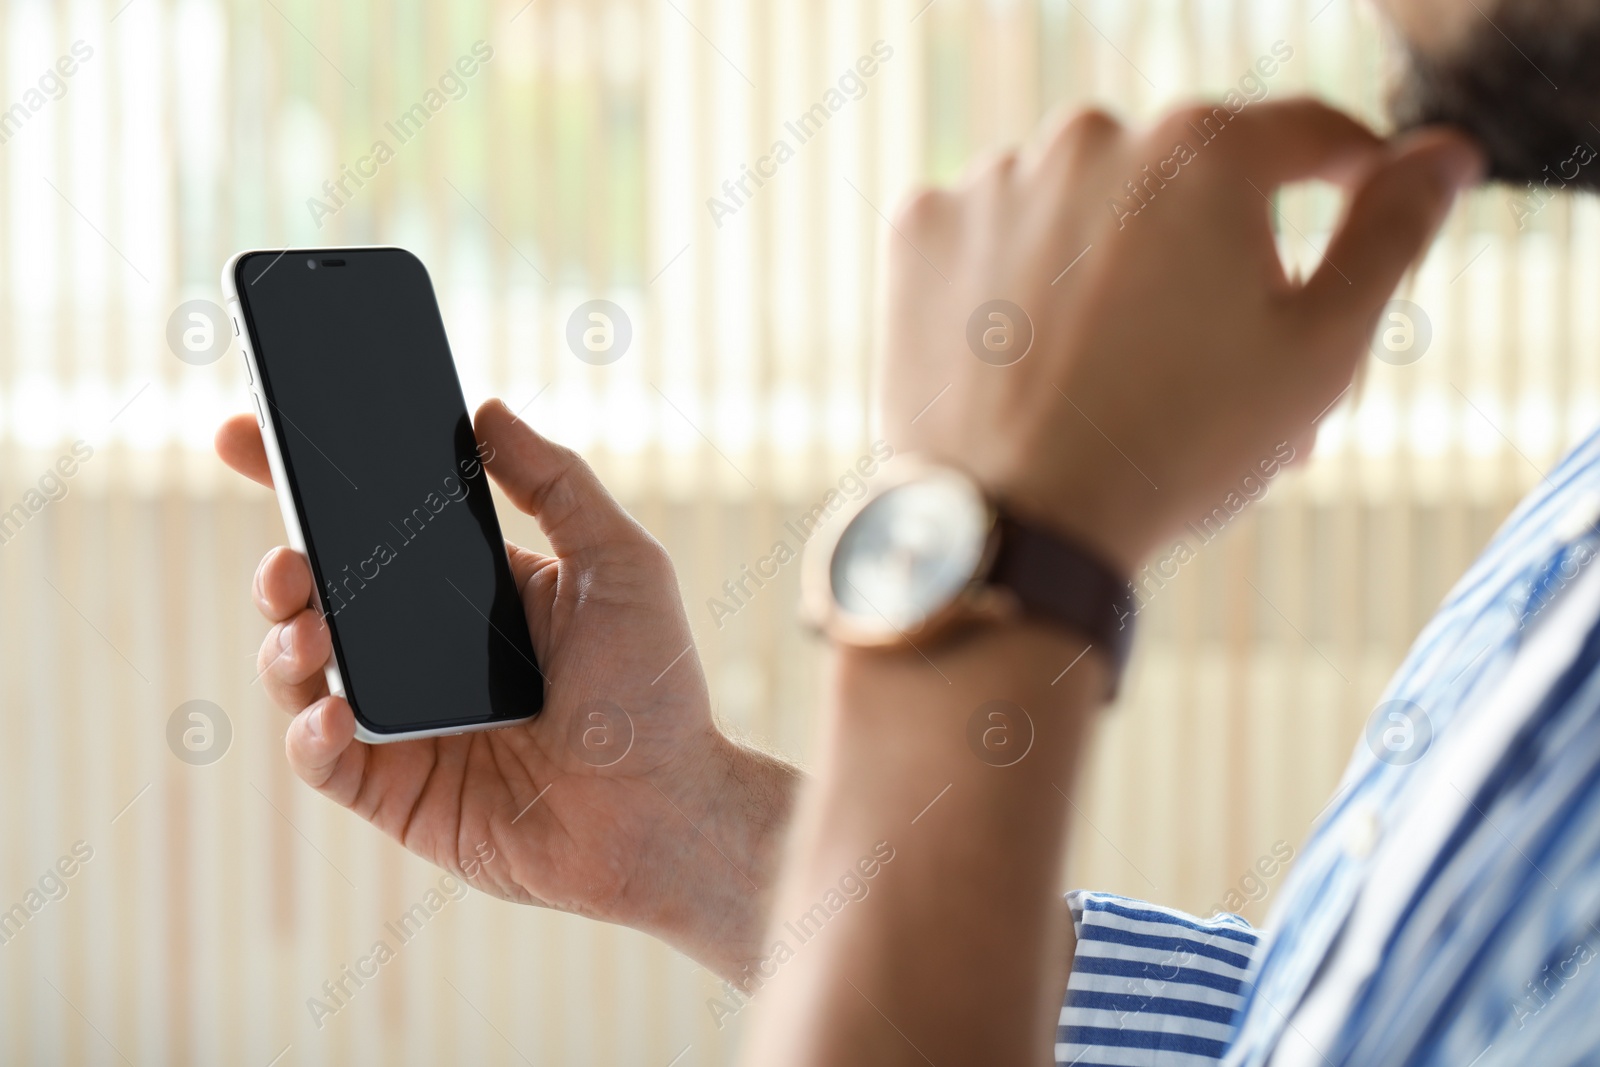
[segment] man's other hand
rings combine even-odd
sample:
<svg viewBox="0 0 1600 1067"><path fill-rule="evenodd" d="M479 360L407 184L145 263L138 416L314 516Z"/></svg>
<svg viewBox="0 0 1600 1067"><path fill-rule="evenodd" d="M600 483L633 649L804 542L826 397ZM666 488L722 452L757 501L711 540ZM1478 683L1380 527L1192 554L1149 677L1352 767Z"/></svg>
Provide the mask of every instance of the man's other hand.
<svg viewBox="0 0 1600 1067"><path fill-rule="evenodd" d="M1349 384L1386 301L1440 226L1458 190L1482 175L1482 156L1464 136L1439 128L1386 144L1357 122L1310 99L1249 105L1239 114L1202 105L1178 109L1143 132L1131 132L1101 112L1087 111L1048 126L1037 144L977 166L956 189L919 192L902 207L890 233L882 344L886 430L898 450L917 449L962 465L1007 498L1012 507L1085 540L1129 573L1167 536L1221 504L1231 490L1314 441L1313 423ZM1276 241L1302 246L1307 239L1278 215L1272 198L1282 185L1309 179L1336 181L1349 193L1345 213L1315 271L1303 281L1285 275ZM1023 310L990 317L997 300Z"/></svg>

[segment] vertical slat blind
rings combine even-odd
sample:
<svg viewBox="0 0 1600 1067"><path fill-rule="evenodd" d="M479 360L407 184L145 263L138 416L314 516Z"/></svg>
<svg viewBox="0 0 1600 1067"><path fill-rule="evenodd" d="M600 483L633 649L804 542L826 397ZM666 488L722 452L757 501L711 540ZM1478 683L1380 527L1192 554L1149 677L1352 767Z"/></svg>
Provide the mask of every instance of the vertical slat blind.
<svg viewBox="0 0 1600 1067"><path fill-rule="evenodd" d="M214 424L247 403L237 354L199 368L176 360L163 341L167 318L184 299L218 299L217 268L238 247L396 242L431 265L471 401L499 394L552 435L580 447L673 554L720 714L730 729L804 758L815 726L817 648L795 625L793 565L720 626L707 606L868 448L872 294L885 213L915 183L952 179L975 154L1022 139L1053 109L1099 101L1137 122L1185 96L1226 91L1279 38L1295 48L1270 93L1313 91L1375 118L1378 35L1352 0L933 0L480 0L386 4L368 0L2 0L0 104L9 109L79 39L94 55L0 147L0 510L12 506L80 439L95 449L65 490L0 549L0 909L16 903L81 839L94 856L0 953L0 1062L716 1064L730 1060L739 1024L719 1031L705 1005L718 986L702 969L638 934L474 897L450 905L320 1029L306 1005L436 881L437 874L291 780L280 753L285 722L252 680L261 624L247 595L255 561L282 536L275 504L210 458ZM1465 206L1403 293L1431 318L1433 347L1411 367L1373 363L1354 394L1324 419L1317 459L1281 482L1162 590L1148 609L1131 685L1106 724L1077 797L1073 881L1204 911L1241 889L1259 920L1283 877L1246 881L1278 840L1296 845L1323 804L1386 678L1435 604L1511 506L1600 413L1600 210L1558 201L1520 232L1498 190ZM565 350L565 319L580 302L603 296L632 317L634 347L615 365L591 368ZM235 734L221 762L193 768L167 749L167 716L192 698L220 704ZM1309 270L1337 214L1330 194L1311 188L1283 194L1285 259ZM786 130L880 39L894 49L864 90L802 146ZM481 39L494 57L406 144L386 129ZM783 137L795 155L719 225L706 205ZM395 154L318 227L306 204L382 139ZM539 543L532 522L501 508L510 536Z"/></svg>

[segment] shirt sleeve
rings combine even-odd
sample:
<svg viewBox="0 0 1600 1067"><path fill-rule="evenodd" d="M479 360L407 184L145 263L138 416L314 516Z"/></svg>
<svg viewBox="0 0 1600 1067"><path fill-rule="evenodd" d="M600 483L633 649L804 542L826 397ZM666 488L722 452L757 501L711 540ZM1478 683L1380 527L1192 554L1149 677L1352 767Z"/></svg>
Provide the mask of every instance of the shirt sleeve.
<svg viewBox="0 0 1600 1067"><path fill-rule="evenodd" d="M1241 917L1223 913L1205 921L1174 910L1110 894L1076 891L1067 894L1077 937L1076 954L1058 1024L1055 1049L1056 1063L1065 1067L1208 1067L1221 1059L1232 1042L1251 964L1260 936Z"/></svg>

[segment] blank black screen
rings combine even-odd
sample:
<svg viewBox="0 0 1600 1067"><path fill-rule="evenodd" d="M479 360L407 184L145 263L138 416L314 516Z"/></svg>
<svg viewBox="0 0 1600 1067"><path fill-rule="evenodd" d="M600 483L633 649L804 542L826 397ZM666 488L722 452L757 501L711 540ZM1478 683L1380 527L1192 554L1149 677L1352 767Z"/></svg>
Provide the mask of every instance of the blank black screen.
<svg viewBox="0 0 1600 1067"><path fill-rule="evenodd" d="M320 250L248 254L236 265L235 282L262 376L260 387L274 426L348 699L360 722L378 733L444 728L526 717L542 706L542 683L490 494L477 446L429 276L418 258L400 249Z"/></svg>

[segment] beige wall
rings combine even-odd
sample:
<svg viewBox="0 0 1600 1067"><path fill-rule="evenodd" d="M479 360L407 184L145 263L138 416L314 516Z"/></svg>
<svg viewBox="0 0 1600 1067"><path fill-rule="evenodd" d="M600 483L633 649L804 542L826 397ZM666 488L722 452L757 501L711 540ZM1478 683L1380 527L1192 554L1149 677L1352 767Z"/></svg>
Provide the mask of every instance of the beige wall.
<svg viewBox="0 0 1600 1067"><path fill-rule="evenodd" d="M169 0L0 2L0 82L7 107L79 38L94 55L0 150L0 508L9 507L78 438L96 450L54 502L0 548L0 904L9 907L80 839L94 856L0 954L0 1063L366 1063L709 1064L730 1059L734 1032L712 1026L708 975L642 936L474 897L448 906L320 1031L304 1003L433 885L437 874L290 780L280 753L284 721L251 682L262 625L247 600L253 564L282 534L273 502L220 470L206 448L215 420L246 402L237 353L200 368L173 359L162 331L181 300L217 297L216 270L234 248L289 243L401 243L432 267L470 399L501 393L548 431L583 448L674 555L720 713L731 727L802 759L811 748L816 650L793 623L794 568L719 629L705 603L867 448L868 327L879 217L912 182L951 177L973 153L1023 136L1054 106L1097 99L1136 119L1190 93L1225 91L1277 39L1296 49L1269 92L1315 90L1372 115L1378 35L1350 0L1281 3L1067 0L854 0L427 3ZM1437 601L1514 503L1600 410L1597 212L1556 203L1519 235L1502 192L1487 192L1460 213L1407 293L1433 320L1433 349L1408 368L1373 364L1358 399L1326 417L1323 452L1207 546L1152 599L1132 677L1078 794L1073 881L1201 910L1220 902L1280 840L1296 846L1325 800L1386 678ZM305 205L479 38L495 57L320 230ZM894 55L747 205L717 225L705 203L881 38ZM573 305L596 295L618 300L635 319L635 350L613 367L585 367L563 349L559 331ZM167 749L167 718L191 698L217 702L235 731L223 760L191 768ZM1335 215L1325 192L1284 195L1286 258L1311 265ZM511 535L538 540L519 516Z"/></svg>

